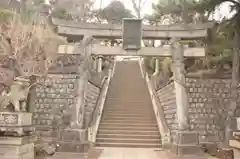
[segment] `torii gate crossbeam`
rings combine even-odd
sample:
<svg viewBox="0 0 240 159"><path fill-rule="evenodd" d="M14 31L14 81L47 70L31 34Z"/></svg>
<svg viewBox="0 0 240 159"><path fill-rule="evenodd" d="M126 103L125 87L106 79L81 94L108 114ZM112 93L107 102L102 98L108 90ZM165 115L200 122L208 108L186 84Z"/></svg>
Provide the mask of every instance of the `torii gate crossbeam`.
<svg viewBox="0 0 240 159"><path fill-rule="evenodd" d="M57 31L59 35L67 36L70 38L71 36L80 39L84 37L84 35L91 35L95 38L106 38L106 39L110 38L121 39L122 37L122 31L123 27L120 25L110 24L106 24L84 23L77 23L69 21L62 20L56 19L52 19L53 24L57 26ZM181 37L181 39L198 39L207 37L208 33L208 30L213 27L214 23L212 22L207 22L209 23L199 24L189 24L183 25L185 24L171 25L163 25L155 26L143 25L143 29L142 38L145 39L170 39L173 37Z"/></svg>
<svg viewBox="0 0 240 159"><path fill-rule="evenodd" d="M164 57L168 57L172 56L171 49L172 48L164 47L159 47L155 48L149 47L142 47L140 50L136 51L126 51L124 50L120 47L112 47L94 44L91 48L91 54L95 55L110 56L141 56ZM204 57L205 55L205 49L201 47L195 48L190 48L186 47L185 49L184 47L184 56L187 57ZM58 49L58 53L61 54L76 54L80 53L80 50L78 51L74 49L79 49L76 47L73 46L75 45L60 45Z"/></svg>

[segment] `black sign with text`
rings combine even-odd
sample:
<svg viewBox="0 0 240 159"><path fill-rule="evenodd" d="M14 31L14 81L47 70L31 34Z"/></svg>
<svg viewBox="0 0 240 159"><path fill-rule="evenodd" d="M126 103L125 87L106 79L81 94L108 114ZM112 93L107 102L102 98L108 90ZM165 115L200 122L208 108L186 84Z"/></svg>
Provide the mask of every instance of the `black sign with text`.
<svg viewBox="0 0 240 159"><path fill-rule="evenodd" d="M123 33L122 37L123 41L123 49L128 50L139 50L141 48L142 32L142 20L140 19L123 19Z"/></svg>

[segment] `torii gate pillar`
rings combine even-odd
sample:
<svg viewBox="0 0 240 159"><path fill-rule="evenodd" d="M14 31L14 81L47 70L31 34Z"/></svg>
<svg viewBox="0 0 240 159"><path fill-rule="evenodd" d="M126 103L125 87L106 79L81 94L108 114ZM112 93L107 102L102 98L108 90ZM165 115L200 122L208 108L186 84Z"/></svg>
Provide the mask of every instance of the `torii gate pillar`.
<svg viewBox="0 0 240 159"><path fill-rule="evenodd" d="M177 122L178 126L176 131L172 131L172 151L176 154L182 156L187 155L189 158L189 155L198 155L202 157L200 158L204 158L202 155L202 151L199 146L199 136L197 132L190 130L189 119L188 108L189 110L188 95L186 88L185 70L184 61L184 51L183 46L178 42L182 39L176 38L172 38L171 48L173 59L173 63L172 67L173 71L174 83L176 95L177 117Z"/></svg>

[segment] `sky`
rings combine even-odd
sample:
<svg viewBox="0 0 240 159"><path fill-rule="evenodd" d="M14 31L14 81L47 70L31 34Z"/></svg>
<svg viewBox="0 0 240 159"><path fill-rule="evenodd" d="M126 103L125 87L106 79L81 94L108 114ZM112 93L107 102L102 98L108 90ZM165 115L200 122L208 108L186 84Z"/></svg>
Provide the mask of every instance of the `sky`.
<svg viewBox="0 0 240 159"><path fill-rule="evenodd" d="M152 12L152 2L157 1L155 0L141 0L144 1L144 5L142 13L143 15L147 14L151 14ZM96 8L100 8L100 6L103 8L107 6L110 2L115 1L113 0L92 0L95 1L94 7ZM132 10L133 12L133 7L131 1L132 0L118 0L122 2L123 2L123 3L127 9ZM102 6L101 4L102 1Z"/></svg>
<svg viewBox="0 0 240 159"><path fill-rule="evenodd" d="M224 17L226 16L227 17L231 16L230 12L229 14L229 3L228 3L221 5L216 13L214 17L214 19L219 20L220 20ZM141 1L145 1L144 7L143 8L142 15L149 14L151 14L153 12L152 7L152 3L156 3L158 1L156 0L143 0ZM92 0L95 1L94 8L100 8L100 6L103 8L107 6L111 1L115 1L113 0ZM118 0L122 2L123 2L123 3L127 9L134 11L133 10L133 6L132 8L131 0Z"/></svg>

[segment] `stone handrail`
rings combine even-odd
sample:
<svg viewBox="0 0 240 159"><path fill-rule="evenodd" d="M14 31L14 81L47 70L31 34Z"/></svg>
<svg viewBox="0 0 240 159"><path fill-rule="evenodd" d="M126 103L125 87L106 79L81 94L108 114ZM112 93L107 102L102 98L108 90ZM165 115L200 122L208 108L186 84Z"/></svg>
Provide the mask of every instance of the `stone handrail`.
<svg viewBox="0 0 240 159"><path fill-rule="evenodd" d="M154 111L156 117L159 130L159 131L161 135L163 144L171 142L170 141L170 129L168 128L166 120L165 120L163 108L161 106L160 102L158 98L155 90L149 77L149 74L146 72L142 58L141 60L140 58L139 63L140 67L143 78L146 80L147 85L150 95Z"/></svg>
<svg viewBox="0 0 240 159"><path fill-rule="evenodd" d="M102 115L103 110L105 101L107 94L110 81L112 75L112 71L110 70L108 74L107 78L105 78L98 100L95 111L94 110L92 121L88 129L88 141L92 143L95 143L97 132Z"/></svg>

